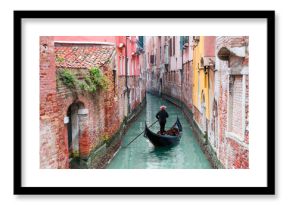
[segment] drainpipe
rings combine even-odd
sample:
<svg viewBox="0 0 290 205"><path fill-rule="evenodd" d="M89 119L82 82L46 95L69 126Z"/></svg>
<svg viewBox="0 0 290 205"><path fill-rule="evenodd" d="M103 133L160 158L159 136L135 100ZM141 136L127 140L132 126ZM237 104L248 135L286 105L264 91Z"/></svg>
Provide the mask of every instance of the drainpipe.
<svg viewBox="0 0 290 205"><path fill-rule="evenodd" d="M180 97L181 105L180 106L182 110L182 101L181 97L183 96L182 89L183 75L183 54L184 50L183 52L184 48L184 44L182 42L182 51L181 64L182 64L181 67L181 93Z"/></svg>
<svg viewBox="0 0 290 205"><path fill-rule="evenodd" d="M128 36L126 36L125 49L125 62L126 76L125 80L126 88L128 103L127 105L128 109L128 113L127 114L131 113L130 112L130 97L129 93L128 78L128 56L127 49L128 45L127 42Z"/></svg>

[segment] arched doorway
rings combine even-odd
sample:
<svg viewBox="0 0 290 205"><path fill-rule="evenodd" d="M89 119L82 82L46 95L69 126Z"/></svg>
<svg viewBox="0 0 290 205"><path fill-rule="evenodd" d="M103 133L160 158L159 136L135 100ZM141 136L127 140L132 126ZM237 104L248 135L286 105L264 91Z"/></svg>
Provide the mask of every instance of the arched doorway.
<svg viewBox="0 0 290 205"><path fill-rule="evenodd" d="M84 104L81 102L73 102L69 107L67 111L68 122L67 126L68 140L68 146L69 154L70 168L79 168L80 150L80 144L81 126L79 112L79 110L84 108Z"/></svg>

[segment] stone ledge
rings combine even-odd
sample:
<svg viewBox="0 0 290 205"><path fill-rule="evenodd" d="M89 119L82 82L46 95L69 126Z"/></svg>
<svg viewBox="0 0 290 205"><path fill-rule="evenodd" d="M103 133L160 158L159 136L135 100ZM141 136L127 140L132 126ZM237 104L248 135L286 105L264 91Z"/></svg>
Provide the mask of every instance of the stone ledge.
<svg viewBox="0 0 290 205"><path fill-rule="evenodd" d="M244 142L243 139L243 138L236 134L232 132L226 132L226 138L227 138L231 139L236 142L240 145L246 148L247 150L249 147L249 145Z"/></svg>

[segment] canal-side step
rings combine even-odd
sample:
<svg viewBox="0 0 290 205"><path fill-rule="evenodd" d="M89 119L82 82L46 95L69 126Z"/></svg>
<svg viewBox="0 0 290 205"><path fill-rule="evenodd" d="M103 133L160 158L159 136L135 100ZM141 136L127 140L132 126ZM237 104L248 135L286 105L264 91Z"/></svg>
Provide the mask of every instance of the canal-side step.
<svg viewBox="0 0 290 205"><path fill-rule="evenodd" d="M104 144L103 145L99 147L99 148L92 152L92 153L88 159L88 162L87 162L89 166L93 163L91 162L94 161L96 159L98 159L105 155L107 150L107 146L108 145Z"/></svg>

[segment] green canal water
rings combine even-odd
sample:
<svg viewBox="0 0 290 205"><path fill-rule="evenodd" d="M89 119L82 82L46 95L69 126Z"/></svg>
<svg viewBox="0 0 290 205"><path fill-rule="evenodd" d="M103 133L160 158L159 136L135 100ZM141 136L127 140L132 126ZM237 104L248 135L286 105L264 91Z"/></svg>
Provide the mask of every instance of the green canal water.
<svg viewBox="0 0 290 205"><path fill-rule="evenodd" d="M146 107L140 114L137 119L133 122L125 135L121 147L115 156L111 161L106 168L111 169L211 169L211 166L209 162L199 146L193 134L189 124L179 109L167 101L153 95L147 94L147 102ZM145 121L150 125L156 121L155 115L158 112L161 105L166 105L169 116L166 125L166 129L168 129L175 123L177 116L178 116L183 126L183 134L180 142L177 146L168 148L156 148L151 144L149 140L144 137L143 134L127 147L124 147L139 134L144 131ZM159 129L159 124L157 123L150 128L150 129L156 133Z"/></svg>

